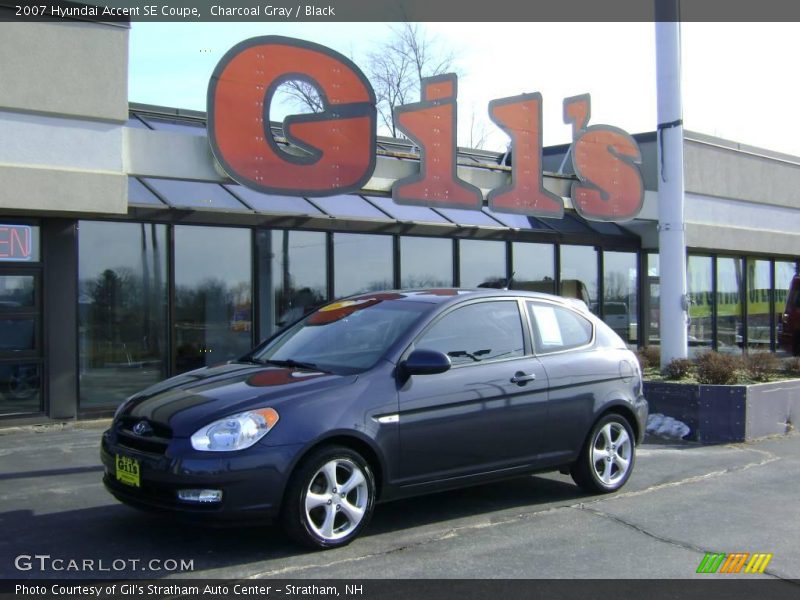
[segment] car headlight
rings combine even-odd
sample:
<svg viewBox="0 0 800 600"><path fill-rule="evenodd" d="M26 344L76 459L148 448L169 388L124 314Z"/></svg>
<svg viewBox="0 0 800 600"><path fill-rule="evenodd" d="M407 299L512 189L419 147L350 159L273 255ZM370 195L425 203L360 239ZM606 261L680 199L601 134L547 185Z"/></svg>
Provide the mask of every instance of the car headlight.
<svg viewBox="0 0 800 600"><path fill-rule="evenodd" d="M271 408L264 408L235 414L213 422L194 433L191 438L191 445L195 450L206 451L235 451L249 448L261 439L272 429L279 419L278 412Z"/></svg>

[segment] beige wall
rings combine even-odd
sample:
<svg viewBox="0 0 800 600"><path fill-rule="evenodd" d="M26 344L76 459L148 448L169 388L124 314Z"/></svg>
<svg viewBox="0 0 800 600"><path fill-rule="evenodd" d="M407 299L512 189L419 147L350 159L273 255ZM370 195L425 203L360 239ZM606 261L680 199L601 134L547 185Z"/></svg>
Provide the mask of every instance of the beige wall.
<svg viewBox="0 0 800 600"><path fill-rule="evenodd" d="M0 23L0 124L0 209L23 211L32 216L41 213L88 212L102 214L118 214L127 212L127 179L124 167L124 124L128 118L127 86L128 52L128 27L76 21L48 23Z"/></svg>
<svg viewBox="0 0 800 600"><path fill-rule="evenodd" d="M723 140L711 141L686 139L684 146L685 162L685 186L686 192L776 205L800 209L800 165L797 157L786 157L753 149L747 149L737 145L729 148Z"/></svg>
<svg viewBox="0 0 800 600"><path fill-rule="evenodd" d="M800 159L688 131L684 145L686 202L687 242L688 247L725 251L800 256L800 238L797 234L800 221Z"/></svg>
<svg viewBox="0 0 800 600"><path fill-rule="evenodd" d="M127 76L128 58L128 29L123 27L74 21L48 23L0 23L0 89L0 108L123 122L127 120L128 102Z"/></svg>

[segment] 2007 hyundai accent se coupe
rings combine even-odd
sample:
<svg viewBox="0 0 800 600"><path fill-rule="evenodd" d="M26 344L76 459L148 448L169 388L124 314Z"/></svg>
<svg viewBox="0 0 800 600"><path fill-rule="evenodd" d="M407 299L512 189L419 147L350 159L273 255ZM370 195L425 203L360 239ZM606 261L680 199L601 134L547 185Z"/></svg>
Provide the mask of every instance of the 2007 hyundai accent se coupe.
<svg viewBox="0 0 800 600"><path fill-rule="evenodd" d="M578 485L590 493L608 493L623 487L634 468L635 448L644 435L647 407L638 362L619 337L581 303L543 294L498 290L435 289L365 294L328 304L273 336L240 360L183 374L138 393L121 405L101 444L105 486L116 498L130 505L209 517L278 517L292 538L316 548L331 548L349 543L365 529L376 502L549 470L569 471Z"/></svg>

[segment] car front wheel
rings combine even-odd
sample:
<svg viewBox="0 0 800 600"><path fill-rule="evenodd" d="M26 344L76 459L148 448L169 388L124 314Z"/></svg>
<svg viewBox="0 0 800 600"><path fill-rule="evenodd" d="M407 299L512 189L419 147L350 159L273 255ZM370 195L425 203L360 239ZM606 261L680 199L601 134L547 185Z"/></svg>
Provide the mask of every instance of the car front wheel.
<svg viewBox="0 0 800 600"><path fill-rule="evenodd" d="M620 415L612 413L600 419L594 426L576 463L572 466L571 474L575 482L585 491L591 493L610 493L623 487L633 471L635 459L635 441L633 432L627 420Z"/></svg>
<svg viewBox="0 0 800 600"><path fill-rule="evenodd" d="M371 516L376 495L374 477L368 464L360 454L346 447L332 446L319 449L304 460L293 475L289 484L284 505L283 525L289 536L301 544L319 549L325 549L344 546L357 537L367 524Z"/></svg>

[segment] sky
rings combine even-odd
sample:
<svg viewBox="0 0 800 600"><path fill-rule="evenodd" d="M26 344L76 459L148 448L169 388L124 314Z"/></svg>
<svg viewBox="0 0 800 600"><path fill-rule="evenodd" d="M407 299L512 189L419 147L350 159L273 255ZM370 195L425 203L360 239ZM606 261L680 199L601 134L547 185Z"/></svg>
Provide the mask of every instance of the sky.
<svg viewBox="0 0 800 600"><path fill-rule="evenodd" d="M489 100L530 92L542 92L544 145L570 142L570 129L562 120L562 101L566 97L588 92L592 95L592 124L611 124L632 133L655 131L657 120L655 58L655 27L653 23L424 23L425 32L445 51L453 51L459 73L459 145L468 145L468 123L474 113L489 134L485 148L503 151L508 138L488 120L487 107ZM685 125L686 129L800 157L800 127L795 122L792 105L800 99L800 79L796 74L796 58L800 56L800 23L682 23L682 88ZM391 35L391 23L151 23L133 22L130 39L129 101L204 111L209 77L221 56L237 42L259 35L283 35L320 43L352 58L364 70L367 54Z"/></svg>

